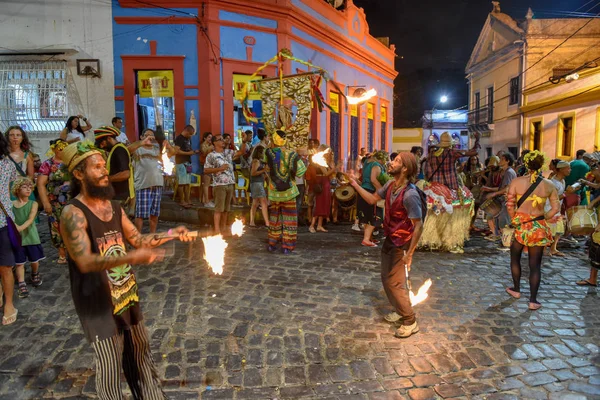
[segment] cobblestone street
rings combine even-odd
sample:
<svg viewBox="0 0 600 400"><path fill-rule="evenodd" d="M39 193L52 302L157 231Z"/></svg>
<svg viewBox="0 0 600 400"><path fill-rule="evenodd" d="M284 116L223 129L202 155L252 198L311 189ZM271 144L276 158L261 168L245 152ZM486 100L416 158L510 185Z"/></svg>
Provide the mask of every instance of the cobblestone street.
<svg viewBox="0 0 600 400"><path fill-rule="evenodd" d="M528 283L523 283L523 298L515 301L503 291L510 282L509 256L478 236L470 241L464 255L441 253L416 253L412 277L414 290L427 278L434 280L429 299L416 307L420 332L405 340L393 338L394 327L381 319L390 310L382 290L379 272L379 249L360 247L360 236L352 235L349 225L329 226L330 233L310 234L301 226L297 250L293 255L269 254L265 249L266 229L249 230L241 239L229 238L224 275L212 276L202 258L202 244L175 244L175 256L151 267L136 267L146 324L152 341L152 348L167 394L174 399L367 399L376 400L454 398L509 399L600 399L600 313L596 288L577 287L574 282L589 275L587 256L582 250L566 249L567 258L545 258L539 300L544 306L536 312L528 311ZM48 258L40 267L45 283L38 289L30 287L30 298L15 300L20 316L14 325L0 328L0 399L65 398L95 398L94 359L90 345L86 342L72 304L67 267L56 264L57 253L46 244ZM44 218L41 222L42 241L50 242ZM529 276L525 259L523 276Z"/></svg>

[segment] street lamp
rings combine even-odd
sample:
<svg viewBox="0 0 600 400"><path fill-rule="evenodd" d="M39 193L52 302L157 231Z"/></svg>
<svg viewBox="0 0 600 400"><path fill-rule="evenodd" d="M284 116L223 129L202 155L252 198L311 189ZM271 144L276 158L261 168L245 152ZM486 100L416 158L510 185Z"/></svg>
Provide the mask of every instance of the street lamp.
<svg viewBox="0 0 600 400"><path fill-rule="evenodd" d="M431 111L430 122L430 134L428 140L433 137L434 117L435 108L440 104L446 103L448 100L448 96L446 95L442 95L439 100L433 107Z"/></svg>

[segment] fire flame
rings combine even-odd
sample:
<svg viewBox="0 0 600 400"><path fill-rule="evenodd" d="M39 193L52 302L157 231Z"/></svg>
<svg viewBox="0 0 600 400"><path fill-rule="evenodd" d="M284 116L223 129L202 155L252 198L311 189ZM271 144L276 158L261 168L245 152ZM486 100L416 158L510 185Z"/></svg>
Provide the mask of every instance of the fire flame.
<svg viewBox="0 0 600 400"><path fill-rule="evenodd" d="M167 153L167 151L166 146L164 146L162 154L162 158L163 170L166 175L172 175L175 167L175 165L170 159Z"/></svg>
<svg viewBox="0 0 600 400"><path fill-rule="evenodd" d="M236 218L234 222L231 227L231 231L232 235L240 237L244 234L244 230L245 228L244 224L242 220Z"/></svg>
<svg viewBox="0 0 600 400"><path fill-rule="evenodd" d="M327 149L321 152L315 153L312 157L312 162L320 166L324 167L328 167L328 163L325 159L325 155L331 151L331 150L332 149L328 148Z"/></svg>
<svg viewBox="0 0 600 400"><path fill-rule="evenodd" d="M428 291L431 286L432 286L432 282L431 279L427 279L423 285L419 288L416 295L411 291L409 293L410 301L412 306L414 306L422 302L426 299L428 298Z"/></svg>
<svg viewBox="0 0 600 400"><path fill-rule="evenodd" d="M362 94L361 96L357 97L348 96L347 99L348 104L353 105L361 103L366 101L377 95L377 91L375 89L371 89Z"/></svg>
<svg viewBox="0 0 600 400"><path fill-rule="evenodd" d="M228 246L227 242L223 239L222 235L218 234L220 235L211 236L203 238L202 239L204 246L204 252L205 250L204 258L207 262L213 273L220 275L223 273L225 250Z"/></svg>

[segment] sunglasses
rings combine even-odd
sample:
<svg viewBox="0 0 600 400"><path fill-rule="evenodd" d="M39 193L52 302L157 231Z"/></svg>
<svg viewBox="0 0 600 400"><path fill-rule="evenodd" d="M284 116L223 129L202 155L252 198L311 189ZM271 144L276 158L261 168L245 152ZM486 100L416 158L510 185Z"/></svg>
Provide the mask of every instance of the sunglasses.
<svg viewBox="0 0 600 400"><path fill-rule="evenodd" d="M213 140L214 142L223 141L223 138L218 138Z"/></svg>

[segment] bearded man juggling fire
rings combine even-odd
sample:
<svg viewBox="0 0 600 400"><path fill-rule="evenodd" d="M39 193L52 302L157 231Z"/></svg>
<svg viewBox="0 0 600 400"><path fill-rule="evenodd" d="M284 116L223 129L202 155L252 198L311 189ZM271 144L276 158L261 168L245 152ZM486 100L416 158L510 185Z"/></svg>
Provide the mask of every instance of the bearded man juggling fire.
<svg viewBox="0 0 600 400"><path fill-rule="evenodd" d="M118 201L111 201L115 192L109 180L105 160L101 151L88 142L75 142L63 149L62 159L70 174L73 200L64 209L61 217L60 230L67 249L72 298L86 338L92 343L96 356L96 388L100 399L122 399L120 380L122 368L134 399L166 399L151 354L147 333L142 321L143 317L139 303L138 288L131 264L150 264L160 257L160 253L150 249L170 240L153 234L141 235L126 215ZM188 230L184 227L178 227L168 233L178 235L181 241L192 240L186 236ZM126 242L136 249L132 251L126 251Z"/></svg>
<svg viewBox="0 0 600 400"><path fill-rule="evenodd" d="M384 289L389 301L396 311L385 317L386 321L393 323L397 322L402 325L396 330L395 335L400 338L406 338L419 331L414 310L411 305L406 268L410 270L412 258L420 239L423 225L422 218L424 214L423 203L414 182L418 169L416 159L412 153L402 152L389 164L388 173L394 178L374 193L367 192L355 179L351 179L351 184L365 201L373 205L385 198L385 213L384 226L386 238L382 248L381 269L381 276Z"/></svg>

